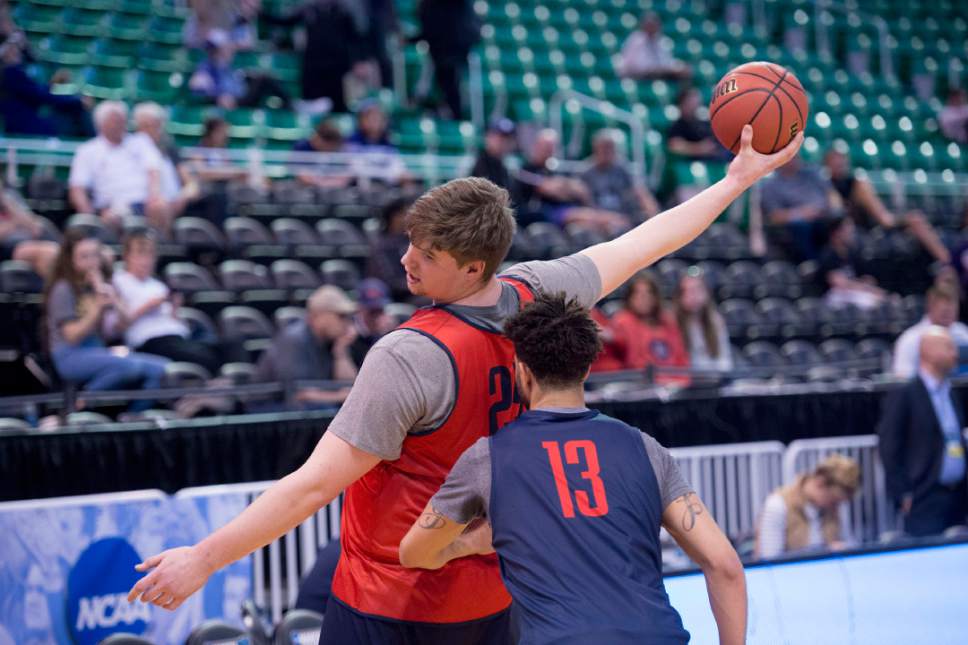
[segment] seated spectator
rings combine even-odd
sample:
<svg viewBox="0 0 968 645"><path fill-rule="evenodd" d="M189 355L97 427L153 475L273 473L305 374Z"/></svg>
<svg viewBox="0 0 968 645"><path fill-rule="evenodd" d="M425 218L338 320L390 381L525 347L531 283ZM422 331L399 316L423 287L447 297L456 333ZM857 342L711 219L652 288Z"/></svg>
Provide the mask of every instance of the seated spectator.
<svg viewBox="0 0 968 645"><path fill-rule="evenodd" d="M203 48L213 31L221 31L227 35L232 45L238 50L251 49L257 41L254 22L261 4L261 0L187 0L191 11L184 28L184 42L188 48Z"/></svg>
<svg viewBox="0 0 968 645"><path fill-rule="evenodd" d="M768 178L762 182L761 200L765 221L771 225L784 228L788 233L793 251L799 261L816 259L819 255L818 241L826 232L826 221L839 215L841 202L829 181L822 177L815 168L805 165L799 155L779 168Z"/></svg>
<svg viewBox="0 0 968 645"><path fill-rule="evenodd" d="M679 111L679 117L669 128L666 134L668 151L673 154L689 160L710 161L727 161L731 155L715 138L710 121L699 117L699 108L701 104L701 96L698 90L692 86L681 89L677 97L677 104Z"/></svg>
<svg viewBox="0 0 968 645"><path fill-rule="evenodd" d="M511 190L512 185L505 159L514 150L516 143L515 137L516 129L515 124L507 118L501 118L493 121L489 124L484 141L484 146L480 151L470 172L470 176L482 177L507 190Z"/></svg>
<svg viewBox="0 0 968 645"><path fill-rule="evenodd" d="M525 222L536 219L553 223L563 228L571 225L597 231L609 236L625 231L630 227L630 219L622 214L589 206L592 196L587 186L582 180L558 174L552 169L557 165L554 156L559 137L555 131L547 129L539 132L532 146L530 156L517 175L517 185L519 212Z"/></svg>
<svg viewBox="0 0 968 645"><path fill-rule="evenodd" d="M864 274L859 250L856 243L855 226L852 219L844 216L829 222L828 243L821 253L819 263L819 274L827 290L825 300L828 306L836 308L851 305L864 309L874 308L882 304L891 294L877 286L876 278Z"/></svg>
<svg viewBox="0 0 968 645"><path fill-rule="evenodd" d="M98 136L78 147L72 161L68 183L70 203L78 213L97 213L109 227L119 230L123 216L130 214L146 216L150 220L160 220L168 205L161 193L161 176L162 159L157 149L147 138L127 133L127 105L118 101L104 101L95 108L94 117Z"/></svg>
<svg viewBox="0 0 968 645"><path fill-rule="evenodd" d="M846 503L856 492L860 483L859 465L853 459L837 454L831 454L818 464L812 472L798 476L795 481L776 490L767 497L757 525L755 555L759 558L774 558L784 554L808 551L839 550L848 547L853 541L846 518Z"/></svg>
<svg viewBox="0 0 968 645"><path fill-rule="evenodd" d="M966 442L963 432L966 420L960 396L952 391L950 377L958 362L958 351L949 331L941 327L927 327L920 336L918 369L916 374L889 399L877 429L880 456L883 464L887 491L903 519L904 532L915 537L939 535L952 526L966 524L968 509L966 502Z"/></svg>
<svg viewBox="0 0 968 645"><path fill-rule="evenodd" d="M680 279L674 299L676 318L690 358L690 366L696 370L712 370L724 372L733 369L733 362L729 335L723 318L719 313L700 270L693 266Z"/></svg>
<svg viewBox="0 0 968 645"><path fill-rule="evenodd" d="M229 138L229 125L223 118L213 116L206 118L203 124L203 133L196 151L186 155L185 167L191 176L199 185L200 197L197 203L191 205L191 212L220 226L227 216L228 201L227 192L229 184L236 182L246 182L250 185L263 190L266 186L266 181L264 177L254 175L247 166L235 165L226 152Z"/></svg>
<svg viewBox="0 0 968 645"><path fill-rule="evenodd" d="M317 124L312 135L295 143L292 151L299 152L324 153L338 153L344 151L343 135L336 124L328 120L320 120ZM348 186L353 180L352 174L342 171L334 171L324 164L318 164L311 170L300 170L296 175L297 179L304 184L321 188L338 188Z"/></svg>
<svg viewBox="0 0 968 645"><path fill-rule="evenodd" d="M600 336L602 340L602 348L591 367L591 372L601 372L618 371L623 369L623 363L614 340L614 334L610 324L610 320L598 306L591 308L590 315L598 327Z"/></svg>
<svg viewBox="0 0 968 645"><path fill-rule="evenodd" d="M0 78L0 115L5 135L49 136L87 138L93 135L93 130L87 110L86 99L71 95L54 94L45 86L35 81L28 75L24 62L24 51L26 44L22 32L14 31L0 42L0 62L3 66ZM40 112L49 107L47 116Z"/></svg>
<svg viewBox="0 0 968 645"><path fill-rule="evenodd" d="M665 310L659 286L654 277L648 272L641 272L632 278L628 286L623 307L612 316L609 326L612 334L611 344L621 361L621 369L642 369L656 367L689 368L689 358L682 335L674 316ZM657 374L656 382L662 384L688 385L691 381L688 375Z"/></svg>
<svg viewBox="0 0 968 645"><path fill-rule="evenodd" d="M66 234L44 294L48 343L55 368L62 379L73 383L88 391L134 388L160 388L168 358L130 352L117 352L107 347L105 340L123 313L114 288L103 279L101 242L78 231L70 231ZM151 401L135 401L128 407L132 412L151 408Z"/></svg>
<svg viewBox="0 0 968 645"><path fill-rule="evenodd" d="M942 133L951 140L962 144L968 144L968 92L960 87L951 90L944 106L939 115L939 122Z"/></svg>
<svg viewBox="0 0 968 645"><path fill-rule="evenodd" d="M895 342L892 371L897 378L911 379L917 374L919 358L919 348L921 337L929 328L936 327L947 329L957 346L968 346L968 326L958 320L960 301L960 294L956 286L946 282L941 282L930 288L926 295L925 314L921 321L904 331Z"/></svg>
<svg viewBox="0 0 968 645"><path fill-rule="evenodd" d="M661 21L658 15L650 12L642 17L639 30L630 34L622 47L617 72L619 76L640 79L659 79L686 80L692 77L692 70L689 65L673 57L671 51L672 41L663 35Z"/></svg>
<svg viewBox="0 0 968 645"><path fill-rule="evenodd" d="M408 197L399 197L386 205L382 212L382 228L380 233L371 244L371 250L367 267L367 275L378 279L388 286L394 299L402 301L410 300L411 296L407 285L406 272L401 263L401 259L408 249L410 242L406 227L406 214L414 199Z"/></svg>
<svg viewBox="0 0 968 645"><path fill-rule="evenodd" d="M49 274L59 250L58 244L52 240L43 219L33 214L16 192L9 189L4 189L0 183L0 236L0 262L12 259L25 262L40 276L45 277Z"/></svg>
<svg viewBox="0 0 968 645"><path fill-rule="evenodd" d="M188 86L195 96L203 99L224 109L233 109L237 107L257 107L265 104L271 107L290 108L290 99L288 93L278 80L266 72L259 70L238 70L233 67L234 48L224 31L214 30L209 33L206 43L206 57L199 65L189 79Z"/></svg>
<svg viewBox="0 0 968 645"><path fill-rule="evenodd" d="M381 338L396 327L396 321L387 314L384 309L391 302L387 285L377 278L367 278L360 283L357 289L359 295L358 300L359 309L353 319L360 345L367 351Z"/></svg>
<svg viewBox="0 0 968 645"><path fill-rule="evenodd" d="M261 382L311 380L353 381L366 350L359 341L352 319L358 307L339 287L328 285L316 290L308 300L305 320L292 323L277 333L271 344L261 356L257 365L256 380ZM296 396L298 402L311 406L336 404L342 402L350 391L349 385L336 390L327 390L313 387L300 389Z"/></svg>
<svg viewBox="0 0 968 645"><path fill-rule="evenodd" d="M190 177L185 169L179 167L180 159L177 150L165 131L167 112L159 104L152 102L136 104L133 114L135 130L148 138L155 147L161 158L159 177L161 197L165 200L167 207L157 209L152 213L153 217L147 220L149 225L165 237L169 237L173 220L182 214L189 203L198 197L199 189L198 184Z"/></svg>
<svg viewBox="0 0 968 645"><path fill-rule="evenodd" d="M117 293L119 304L124 312L123 328L125 344L136 351L168 358L174 361L191 362L202 366L215 376L223 362L216 348L206 343L190 340L188 326L174 315L181 303L180 295L171 292L167 285L154 277L157 254L155 241L149 231L137 231L126 236L122 249L124 268L113 275L112 283Z"/></svg>
<svg viewBox="0 0 968 645"><path fill-rule="evenodd" d="M412 180L409 175L396 147L389 139L389 120L378 100L367 100L358 107L356 129L345 142L345 151L350 152L365 153L354 158L352 173L363 180L372 179L393 184L403 183Z"/></svg>
<svg viewBox="0 0 968 645"><path fill-rule="evenodd" d="M631 174L618 159L617 146L617 132L610 129L604 129L596 132L592 142L592 165L580 176L591 193L591 203L595 208L624 214L636 222L640 222L659 213L659 208L655 199L643 185L636 185Z"/></svg>
<svg viewBox="0 0 968 645"><path fill-rule="evenodd" d="M909 210L901 216L897 216L886 207L867 179L857 176L852 170L846 155L834 149L829 149L824 158L824 164L832 185L842 199L846 211L860 228L869 229L879 226L885 229L893 229L902 225L931 254L934 259L944 263L952 261L950 253L938 236L936 231L919 210Z"/></svg>

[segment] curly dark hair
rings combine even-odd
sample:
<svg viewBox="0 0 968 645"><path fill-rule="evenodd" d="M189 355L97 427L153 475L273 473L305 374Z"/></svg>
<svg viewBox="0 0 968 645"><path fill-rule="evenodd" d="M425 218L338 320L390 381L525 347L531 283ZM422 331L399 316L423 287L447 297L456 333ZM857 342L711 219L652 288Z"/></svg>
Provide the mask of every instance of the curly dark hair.
<svg viewBox="0 0 968 645"><path fill-rule="evenodd" d="M518 360L530 369L540 384L554 388L573 386L582 382L590 366L600 352L602 345L597 326L586 308L574 299L568 299L564 293L549 294L541 293L534 301L506 321L504 332L514 345Z"/></svg>

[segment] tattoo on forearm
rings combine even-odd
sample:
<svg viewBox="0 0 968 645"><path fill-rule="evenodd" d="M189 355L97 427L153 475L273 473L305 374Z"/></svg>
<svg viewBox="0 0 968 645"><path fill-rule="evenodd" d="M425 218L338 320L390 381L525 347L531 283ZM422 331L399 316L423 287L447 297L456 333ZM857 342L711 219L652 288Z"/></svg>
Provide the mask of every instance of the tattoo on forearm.
<svg viewBox="0 0 968 645"><path fill-rule="evenodd" d="M696 523L696 517L703 513L703 508L699 499L695 493L689 492L679 498L685 504L681 520L681 526L684 531L691 531L694 527Z"/></svg>
<svg viewBox="0 0 968 645"><path fill-rule="evenodd" d="M422 514L418 521L418 527L425 529L438 529L443 527L446 523L446 519L444 515L432 508L430 512L426 512Z"/></svg>

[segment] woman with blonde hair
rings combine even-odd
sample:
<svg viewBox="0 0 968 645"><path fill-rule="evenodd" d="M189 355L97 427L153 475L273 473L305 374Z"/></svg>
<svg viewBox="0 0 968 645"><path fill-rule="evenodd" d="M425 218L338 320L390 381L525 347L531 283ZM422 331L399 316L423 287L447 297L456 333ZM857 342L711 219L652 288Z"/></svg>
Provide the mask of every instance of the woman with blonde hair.
<svg viewBox="0 0 968 645"><path fill-rule="evenodd" d="M860 483L860 469L855 460L836 453L828 456L809 473L802 474L793 482L774 491L766 500L758 524L755 553L758 558L773 558L789 552L841 549L852 541L845 517L846 503L856 492Z"/></svg>

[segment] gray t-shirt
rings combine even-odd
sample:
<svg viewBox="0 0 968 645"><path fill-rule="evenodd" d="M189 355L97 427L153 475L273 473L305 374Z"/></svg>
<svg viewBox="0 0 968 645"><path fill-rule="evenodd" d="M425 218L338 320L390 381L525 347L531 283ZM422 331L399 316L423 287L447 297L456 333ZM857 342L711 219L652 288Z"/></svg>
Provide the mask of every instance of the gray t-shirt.
<svg viewBox="0 0 968 645"><path fill-rule="evenodd" d="M430 503L435 511L460 524L468 523L477 517L484 517L488 515L491 493L491 464L488 438L480 439L464 452L455 464L442 487L432 498ZM677 498L694 491L685 480L669 451L649 435L642 433L642 438L659 487L663 510Z"/></svg>
<svg viewBox="0 0 968 645"><path fill-rule="evenodd" d="M400 329L387 334L371 348L362 365L352 390L327 430L357 448L386 460L399 459L402 444L407 434L435 428L445 421L455 403L457 386L448 354L432 340L416 332ZM564 292L589 308L599 299L602 287L597 267L588 256L576 254L551 261L534 261L514 265L505 274L523 280L535 291ZM450 306L451 310L485 328L501 331L505 320L520 309L519 295L512 286L505 284L498 302L490 307Z"/></svg>
<svg viewBox="0 0 968 645"><path fill-rule="evenodd" d="M65 339L61 328L63 324L78 318L78 299L70 285L66 280L60 280L51 287L45 304L50 348L50 352L55 352L70 345Z"/></svg>

